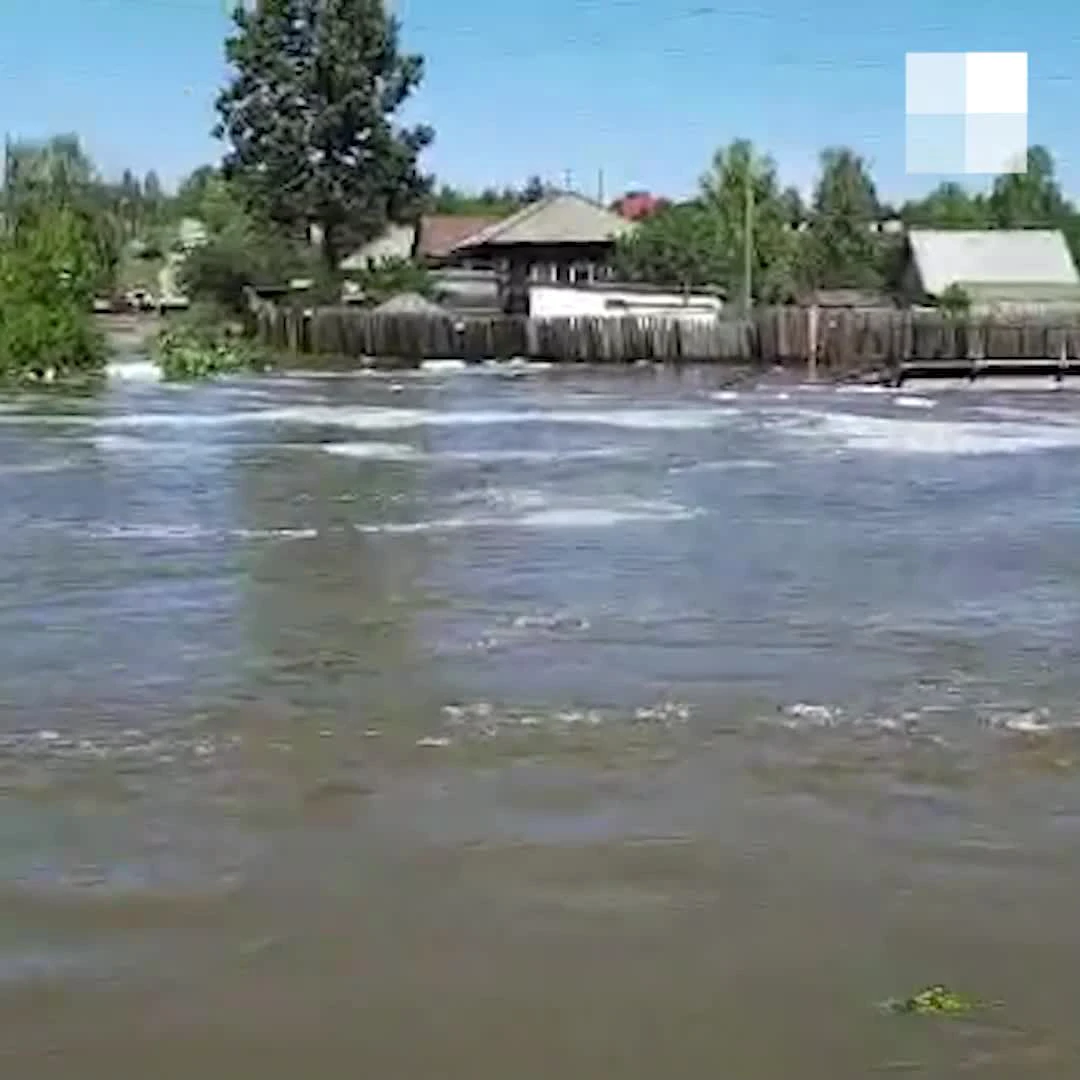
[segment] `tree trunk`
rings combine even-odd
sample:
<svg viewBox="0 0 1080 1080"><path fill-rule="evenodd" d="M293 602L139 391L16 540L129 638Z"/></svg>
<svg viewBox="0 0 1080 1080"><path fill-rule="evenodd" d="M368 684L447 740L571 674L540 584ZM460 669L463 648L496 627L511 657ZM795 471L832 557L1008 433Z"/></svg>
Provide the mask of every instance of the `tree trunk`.
<svg viewBox="0 0 1080 1080"><path fill-rule="evenodd" d="M336 275L339 271L341 259L339 249L339 236L336 224L324 221L321 225L322 236L320 241L321 249L321 255L324 271L330 275Z"/></svg>

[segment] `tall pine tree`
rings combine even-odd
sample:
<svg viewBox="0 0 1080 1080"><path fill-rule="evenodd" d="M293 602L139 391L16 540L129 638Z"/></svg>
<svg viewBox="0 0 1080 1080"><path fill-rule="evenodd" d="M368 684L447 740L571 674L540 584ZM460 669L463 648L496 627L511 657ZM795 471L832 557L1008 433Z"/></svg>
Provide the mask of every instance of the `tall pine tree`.
<svg viewBox="0 0 1080 1080"><path fill-rule="evenodd" d="M377 236L389 222L410 216L427 193L429 182L418 169L418 156L434 137L427 126L404 127L396 115L422 79L422 58L399 52L399 22L387 13L383 0L264 0L252 10L234 13L235 33L227 41L225 54L235 74L217 102L220 122L216 133L230 144L224 167L254 208L282 225L296 229L318 226L327 270L335 271L348 246Z"/></svg>

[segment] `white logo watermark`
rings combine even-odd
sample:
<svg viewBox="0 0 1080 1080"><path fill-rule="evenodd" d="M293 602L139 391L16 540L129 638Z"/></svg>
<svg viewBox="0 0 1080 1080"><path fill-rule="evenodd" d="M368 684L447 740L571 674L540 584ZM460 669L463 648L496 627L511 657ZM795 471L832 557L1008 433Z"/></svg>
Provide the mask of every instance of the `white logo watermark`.
<svg viewBox="0 0 1080 1080"><path fill-rule="evenodd" d="M1028 54L1016 52L925 53L906 54L906 169L909 174L996 174L1025 172L1028 146Z"/></svg>

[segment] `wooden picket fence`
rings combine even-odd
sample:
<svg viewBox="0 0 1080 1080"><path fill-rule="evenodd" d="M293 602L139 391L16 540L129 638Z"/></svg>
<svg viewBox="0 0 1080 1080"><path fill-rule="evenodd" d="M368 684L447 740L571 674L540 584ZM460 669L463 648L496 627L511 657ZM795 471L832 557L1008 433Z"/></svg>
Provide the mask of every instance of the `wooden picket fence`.
<svg viewBox="0 0 1080 1080"><path fill-rule="evenodd" d="M461 318L415 314L380 314L348 307L300 308L261 303L253 310L256 337L264 347L288 353L340 358L352 361L414 363L427 359L458 359L469 362L515 358L583 364L624 364L637 362L718 363L764 366L809 366L836 376L876 366L886 369L913 363L975 359L1080 360L1080 313L969 320L952 319L938 312L883 310L830 310L790 306L758 309L751 319L644 316L538 319L506 316Z"/></svg>

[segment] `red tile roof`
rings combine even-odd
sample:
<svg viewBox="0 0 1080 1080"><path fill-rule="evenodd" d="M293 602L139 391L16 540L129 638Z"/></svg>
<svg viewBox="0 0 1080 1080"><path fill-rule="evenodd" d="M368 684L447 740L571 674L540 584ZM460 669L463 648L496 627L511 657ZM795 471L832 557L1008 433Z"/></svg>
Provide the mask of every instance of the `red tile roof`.
<svg viewBox="0 0 1080 1080"><path fill-rule="evenodd" d="M423 216L420 221L417 248L417 254L422 257L432 257L436 258L448 256L464 240L483 229L502 220L501 216L431 214Z"/></svg>
<svg viewBox="0 0 1080 1080"><path fill-rule="evenodd" d="M628 192L613 203L613 209L623 217L635 221L646 217L667 205L667 200L646 192Z"/></svg>

